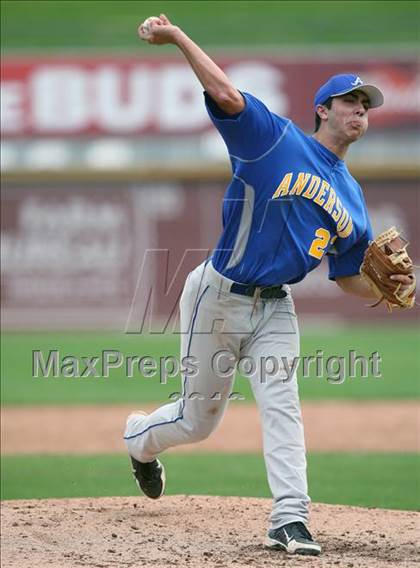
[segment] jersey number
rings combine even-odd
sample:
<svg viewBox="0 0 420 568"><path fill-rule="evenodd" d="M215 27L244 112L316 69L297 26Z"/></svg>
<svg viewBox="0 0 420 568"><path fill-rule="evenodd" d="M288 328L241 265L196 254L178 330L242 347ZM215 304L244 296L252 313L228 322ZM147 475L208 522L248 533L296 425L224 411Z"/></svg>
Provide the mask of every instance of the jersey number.
<svg viewBox="0 0 420 568"><path fill-rule="evenodd" d="M321 259L326 248L330 240L330 232L323 228L318 228L315 232L316 238L313 240L309 250L309 255L310 255L318 259Z"/></svg>

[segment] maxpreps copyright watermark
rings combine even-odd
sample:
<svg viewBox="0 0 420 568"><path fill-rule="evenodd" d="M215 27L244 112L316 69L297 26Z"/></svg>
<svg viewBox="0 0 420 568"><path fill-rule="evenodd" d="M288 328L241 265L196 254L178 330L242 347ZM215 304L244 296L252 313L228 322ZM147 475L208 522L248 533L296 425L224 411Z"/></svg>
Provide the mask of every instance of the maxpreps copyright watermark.
<svg viewBox="0 0 420 568"><path fill-rule="evenodd" d="M290 382L299 369L303 378L326 379L330 383L341 384L347 379L364 378L382 378L381 367L382 359L377 351L368 356L360 355L354 350L349 350L347 356L339 355L325 356L323 350L317 350L315 355L290 358L286 357L265 356L257 357L245 356L237 360L229 350L219 350L211 358L211 371L218 377L222 379L230 378L236 372L249 379L257 379L263 384L270 378L276 377L285 382ZM200 361L192 355L180 360L173 356L164 356L157 358L146 355L126 355L117 350L103 350L99 356L86 356L62 355L59 350L51 350L47 352L40 350L32 350L32 378L109 378L114 370L128 379L135 378L158 379L161 384L167 384L168 380L180 375L193 379L199 375Z"/></svg>

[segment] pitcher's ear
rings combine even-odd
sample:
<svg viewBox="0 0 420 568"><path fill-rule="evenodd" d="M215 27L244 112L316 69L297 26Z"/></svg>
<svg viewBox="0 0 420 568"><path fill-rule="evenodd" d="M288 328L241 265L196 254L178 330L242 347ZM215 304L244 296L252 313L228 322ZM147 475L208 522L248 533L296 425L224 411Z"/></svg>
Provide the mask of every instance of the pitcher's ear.
<svg viewBox="0 0 420 568"><path fill-rule="evenodd" d="M317 105L315 111L316 109L316 112L321 119L325 119L328 117L328 113L329 109L326 106L322 105Z"/></svg>

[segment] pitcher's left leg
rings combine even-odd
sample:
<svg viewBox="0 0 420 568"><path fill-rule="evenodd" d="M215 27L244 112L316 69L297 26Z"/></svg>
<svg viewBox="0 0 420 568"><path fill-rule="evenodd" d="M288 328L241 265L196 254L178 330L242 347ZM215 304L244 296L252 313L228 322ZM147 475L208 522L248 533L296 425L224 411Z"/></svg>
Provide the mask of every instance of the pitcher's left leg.
<svg viewBox="0 0 420 568"><path fill-rule="evenodd" d="M269 485L273 496L273 508L271 518L271 529L281 527L289 523L301 521L306 524L308 520L308 507L310 499L307 493L306 456L302 418L295 371L289 378L283 364L287 361L290 372L299 355L299 332L291 298L283 300L264 302L265 315L260 329L250 343L243 345L241 356L251 356L255 362L257 369L268 367L267 377L259 372L249 378L260 413L263 432L263 447ZM278 370L270 366L270 359L278 362Z"/></svg>

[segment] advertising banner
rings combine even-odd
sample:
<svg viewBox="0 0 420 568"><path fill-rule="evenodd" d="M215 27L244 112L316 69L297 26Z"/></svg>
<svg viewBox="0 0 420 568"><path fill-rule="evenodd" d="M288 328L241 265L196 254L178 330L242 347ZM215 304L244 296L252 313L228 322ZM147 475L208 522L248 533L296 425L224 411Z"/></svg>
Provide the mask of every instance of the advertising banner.
<svg viewBox="0 0 420 568"><path fill-rule="evenodd" d="M3 58L1 78L1 133L4 138L28 137L135 136L146 134L195 134L208 130L210 123L204 107L202 89L190 68L181 58L154 58L139 56L113 57ZM347 72L359 74L365 82L373 82L383 90L386 104L371 115L371 128L375 130L387 129L416 128L420 123L420 98L416 95L420 86L419 65L415 60L347 59L345 63L316 58L295 60L263 55L237 57L216 56L217 61L239 89L250 92L263 100L273 112L290 117L304 129L312 128L314 115L313 96L319 86L333 74Z"/></svg>

